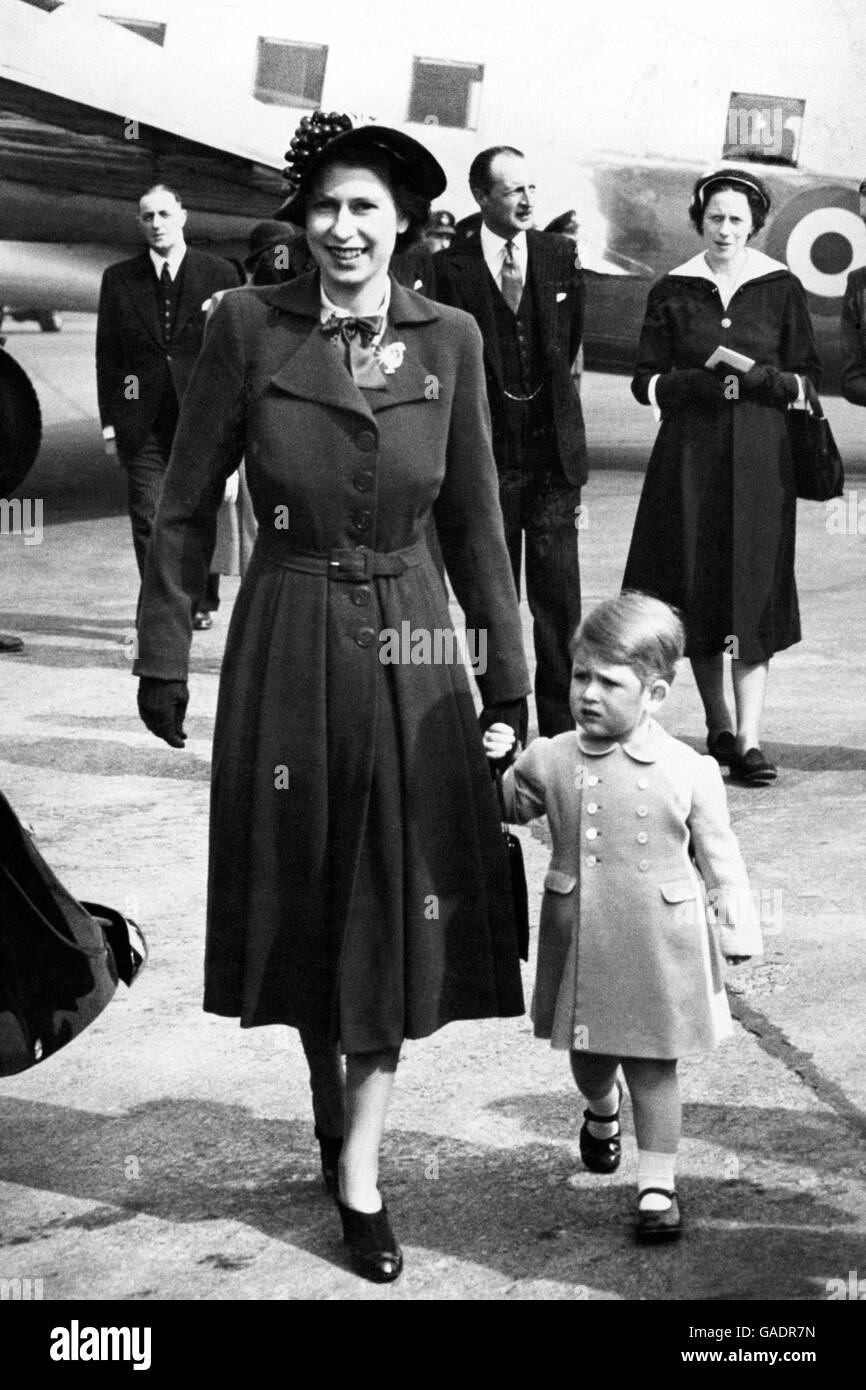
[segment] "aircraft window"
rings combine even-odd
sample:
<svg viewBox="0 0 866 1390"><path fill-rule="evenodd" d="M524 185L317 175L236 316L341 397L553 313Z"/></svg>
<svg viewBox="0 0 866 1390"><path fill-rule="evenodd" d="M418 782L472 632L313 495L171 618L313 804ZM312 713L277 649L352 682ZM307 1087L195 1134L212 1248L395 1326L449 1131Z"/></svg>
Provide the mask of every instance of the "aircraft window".
<svg viewBox="0 0 866 1390"><path fill-rule="evenodd" d="M167 24L111 15L104 15L102 17L160 46L164 45Z"/></svg>
<svg viewBox="0 0 866 1390"><path fill-rule="evenodd" d="M253 96L263 103L312 108L318 107L321 101L328 50L328 46L269 38L258 37L257 68Z"/></svg>
<svg viewBox="0 0 866 1390"><path fill-rule="evenodd" d="M734 161L753 161L796 167L802 130L805 100L748 93L731 93L722 159Z"/></svg>
<svg viewBox="0 0 866 1390"><path fill-rule="evenodd" d="M429 58L414 58L412 84L408 121L472 129L477 128L484 69L484 65Z"/></svg>

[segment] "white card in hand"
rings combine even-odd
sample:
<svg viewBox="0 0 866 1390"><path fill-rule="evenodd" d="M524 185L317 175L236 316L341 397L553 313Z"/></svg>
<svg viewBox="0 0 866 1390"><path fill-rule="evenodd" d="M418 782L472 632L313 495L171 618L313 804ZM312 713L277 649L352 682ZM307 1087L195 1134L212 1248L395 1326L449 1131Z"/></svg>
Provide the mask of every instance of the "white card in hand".
<svg viewBox="0 0 866 1390"><path fill-rule="evenodd" d="M755 366L755 360L722 345L717 347L705 363L705 367L711 369L720 363L740 371L745 372Z"/></svg>

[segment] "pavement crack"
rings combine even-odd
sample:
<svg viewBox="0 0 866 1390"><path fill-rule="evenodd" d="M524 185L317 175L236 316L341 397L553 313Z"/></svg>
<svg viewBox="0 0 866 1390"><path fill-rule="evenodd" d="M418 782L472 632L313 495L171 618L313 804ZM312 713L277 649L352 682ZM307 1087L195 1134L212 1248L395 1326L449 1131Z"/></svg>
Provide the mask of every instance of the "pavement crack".
<svg viewBox="0 0 866 1390"><path fill-rule="evenodd" d="M773 1023L759 1010L753 1007L741 996L730 995L729 1002L732 1014L745 1029L754 1036L763 1051L783 1064L788 1071L796 1075L813 1091L820 1101L829 1107L856 1131L861 1140L866 1140L866 1114L846 1095L845 1091L815 1064L811 1054L796 1047L779 1026Z"/></svg>

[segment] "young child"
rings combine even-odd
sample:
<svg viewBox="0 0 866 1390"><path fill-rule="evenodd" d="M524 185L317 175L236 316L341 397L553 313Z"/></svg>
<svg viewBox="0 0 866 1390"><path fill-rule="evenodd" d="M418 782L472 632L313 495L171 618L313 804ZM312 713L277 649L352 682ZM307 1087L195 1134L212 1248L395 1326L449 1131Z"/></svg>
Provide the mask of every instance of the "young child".
<svg viewBox="0 0 866 1390"><path fill-rule="evenodd" d="M535 740L502 777L506 813L519 822L547 814L553 843L541 914L536 982L532 1011L535 1034L570 1052L572 1075L589 1104L579 1138L582 1163L594 1173L612 1174L620 1165L620 1066L631 1096L638 1147L638 1240L665 1241L681 1235L681 1218L674 1177L681 1122L676 1059L712 1047L731 1031L720 956L735 964L763 950L744 864L729 822L725 790L717 762L668 735L653 719L669 691L684 644L683 624L666 604L642 594L626 592L597 606L579 627L571 644L573 663L570 703L578 730ZM507 757L515 739L509 726L495 723L483 738L490 759Z"/></svg>

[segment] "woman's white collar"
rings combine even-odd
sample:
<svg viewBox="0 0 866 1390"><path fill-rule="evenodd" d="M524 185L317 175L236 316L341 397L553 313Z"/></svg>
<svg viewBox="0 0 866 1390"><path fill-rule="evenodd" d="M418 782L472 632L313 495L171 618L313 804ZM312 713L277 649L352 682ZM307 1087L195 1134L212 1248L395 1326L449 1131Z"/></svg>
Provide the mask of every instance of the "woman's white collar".
<svg viewBox="0 0 866 1390"><path fill-rule="evenodd" d="M743 272L738 281L739 285L780 270L787 271L788 267L755 248L746 247L746 262ZM700 253L668 273L671 275L694 278L704 278L714 284L718 282L708 265L704 253Z"/></svg>

